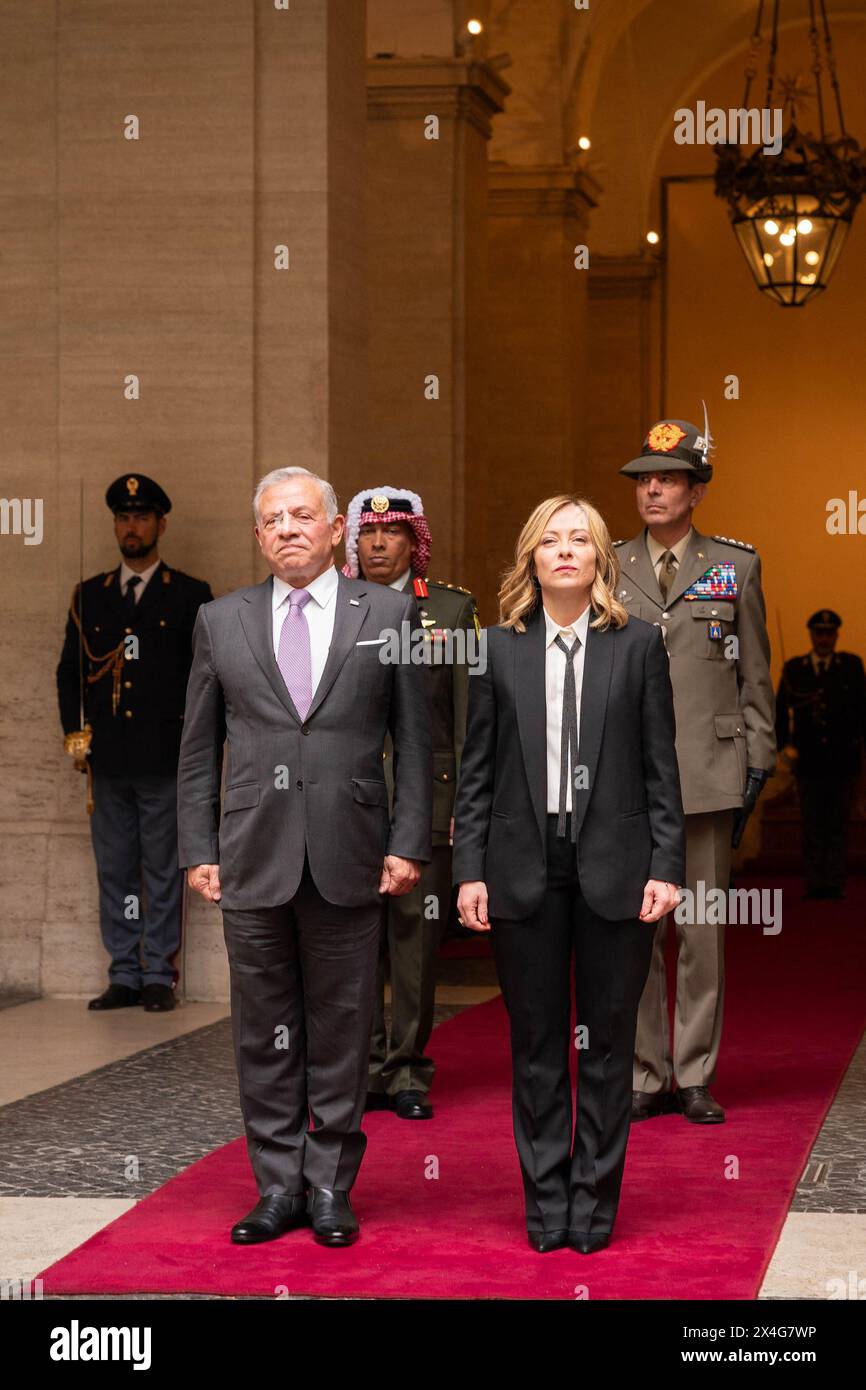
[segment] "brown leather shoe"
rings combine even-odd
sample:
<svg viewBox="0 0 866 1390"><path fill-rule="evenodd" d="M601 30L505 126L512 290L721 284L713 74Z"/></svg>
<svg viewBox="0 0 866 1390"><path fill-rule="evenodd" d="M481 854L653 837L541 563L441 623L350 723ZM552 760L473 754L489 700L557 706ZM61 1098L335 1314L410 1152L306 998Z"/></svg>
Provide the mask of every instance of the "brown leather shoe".
<svg viewBox="0 0 866 1390"><path fill-rule="evenodd" d="M679 1087L676 1093L677 1104L682 1114L691 1122L706 1124L721 1123L725 1121L725 1111L714 1099L706 1086Z"/></svg>
<svg viewBox="0 0 866 1390"><path fill-rule="evenodd" d="M640 1091L632 1091L632 1099L631 1118L633 1122L669 1113L675 1108L672 1095L668 1092L649 1093Z"/></svg>

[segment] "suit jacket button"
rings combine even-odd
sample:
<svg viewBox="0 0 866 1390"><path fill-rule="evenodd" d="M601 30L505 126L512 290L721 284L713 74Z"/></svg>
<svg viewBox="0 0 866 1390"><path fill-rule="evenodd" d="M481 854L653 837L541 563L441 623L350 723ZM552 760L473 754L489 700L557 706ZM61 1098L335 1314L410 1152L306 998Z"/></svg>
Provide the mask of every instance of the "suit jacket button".
<svg viewBox="0 0 866 1390"><path fill-rule="evenodd" d="M301 726L301 733L304 735L308 735L310 731L308 726L305 724Z"/></svg>
<svg viewBox="0 0 866 1390"><path fill-rule="evenodd" d="M303 787L303 782L300 778L298 781L297 779L296 785L297 789L302 789Z"/></svg>
<svg viewBox="0 0 866 1390"><path fill-rule="evenodd" d="M132 634L133 630L133 629L129 627L125 627L123 632L127 635L128 635Z"/></svg>
<svg viewBox="0 0 866 1390"><path fill-rule="evenodd" d="M125 717L130 718L134 717L133 716L133 712L129 709L127 709L123 712L125 713Z"/></svg>
<svg viewBox="0 0 866 1390"><path fill-rule="evenodd" d="M124 688L128 689L132 688L132 683L129 679L123 682Z"/></svg>
<svg viewBox="0 0 866 1390"><path fill-rule="evenodd" d="M662 616L664 619L668 619L670 615L669 616L669 612L663 612Z"/></svg>
<svg viewBox="0 0 866 1390"><path fill-rule="evenodd" d="M164 619L160 619L158 624L162 627L166 627L166 620Z"/></svg>

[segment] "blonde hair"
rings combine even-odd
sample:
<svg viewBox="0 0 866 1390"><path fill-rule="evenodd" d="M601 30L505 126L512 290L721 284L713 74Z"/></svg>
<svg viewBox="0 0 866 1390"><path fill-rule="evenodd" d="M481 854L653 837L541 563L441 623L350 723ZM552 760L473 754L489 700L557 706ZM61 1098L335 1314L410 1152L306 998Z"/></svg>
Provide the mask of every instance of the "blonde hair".
<svg viewBox="0 0 866 1390"><path fill-rule="evenodd" d="M522 528L516 544L514 562L503 575L499 593L499 621L502 626L525 632L525 619L535 611L540 602L540 587L536 575L533 553L557 511L570 504L581 509L586 517L588 533L596 554L596 572L591 589L590 604L596 615L590 626L603 630L612 625L618 629L628 622L628 612L614 595L619 576L619 563L605 522L599 511L584 498L569 494L561 494L546 499L537 505Z"/></svg>

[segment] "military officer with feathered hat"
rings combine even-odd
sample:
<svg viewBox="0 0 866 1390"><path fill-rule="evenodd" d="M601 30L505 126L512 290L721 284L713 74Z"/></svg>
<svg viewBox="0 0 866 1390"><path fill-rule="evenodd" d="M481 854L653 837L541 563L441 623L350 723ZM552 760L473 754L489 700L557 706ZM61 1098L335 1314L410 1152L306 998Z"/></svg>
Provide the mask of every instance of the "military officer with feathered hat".
<svg viewBox="0 0 866 1390"><path fill-rule="evenodd" d="M468 589L427 578L432 539L420 496L409 490L385 486L361 490L347 507L345 573L413 594L430 653L429 674L432 686L433 751L434 763L433 852L430 863L423 866L419 883L408 895L387 899L370 1056L368 1109L392 1108L401 1119L427 1119L434 1113L428 1098L435 1062L424 1053L433 1025L438 949L451 901L450 843L452 810L458 769L465 733L469 667L455 644L455 661L437 659L448 649L448 633L468 635L467 651L480 634L475 601ZM390 1039L386 1034L384 1007L384 948L390 956L391 1008ZM390 745L385 748L385 770L390 789L393 785Z"/></svg>
<svg viewBox="0 0 866 1390"><path fill-rule="evenodd" d="M686 886L695 902L697 883L728 892L731 856L765 781L775 767L774 704L759 556L751 544L726 537L704 535L693 525L693 515L712 476L711 441L705 410L703 431L685 420L661 419L648 431L640 455L619 470L635 480L637 508L644 526L631 540L616 543L621 575L616 595L632 614L661 626L668 652L675 703L678 763L686 821ZM720 1123L726 1114L709 1090L715 1079L721 1036L724 987L724 925L675 919L678 951L676 1014L672 1047L669 1038L664 949L668 918L658 924L650 972L640 1005L635 1048L632 1119L639 1120L677 1108L694 1123Z"/></svg>
<svg viewBox="0 0 866 1390"><path fill-rule="evenodd" d="M57 671L60 714L67 750L92 782L91 837L97 865L102 940L110 959L108 988L87 1007L100 1010L139 1005L152 1012L173 1009L177 973L173 962L180 946L183 884L177 853L176 778L194 621L200 605L213 599L209 585L165 564L158 549L172 503L162 486L142 473L130 472L116 479L105 493L122 559L113 570L96 575L76 586L68 616L64 646Z"/></svg>

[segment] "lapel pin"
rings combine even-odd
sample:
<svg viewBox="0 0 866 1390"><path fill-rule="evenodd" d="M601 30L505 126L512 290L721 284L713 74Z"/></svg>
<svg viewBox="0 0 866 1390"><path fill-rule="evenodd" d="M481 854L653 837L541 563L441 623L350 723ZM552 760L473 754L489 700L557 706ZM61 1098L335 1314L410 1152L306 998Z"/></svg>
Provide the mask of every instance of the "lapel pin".
<svg viewBox="0 0 866 1390"><path fill-rule="evenodd" d="M350 599L349 601L351 606L359 606L359 600L355 599Z"/></svg>

